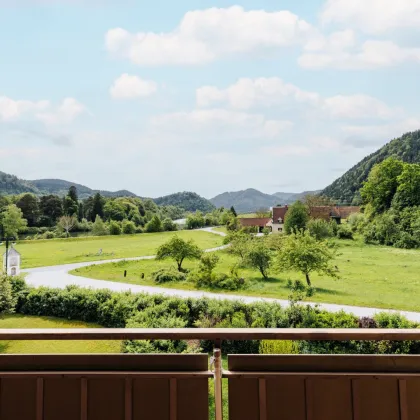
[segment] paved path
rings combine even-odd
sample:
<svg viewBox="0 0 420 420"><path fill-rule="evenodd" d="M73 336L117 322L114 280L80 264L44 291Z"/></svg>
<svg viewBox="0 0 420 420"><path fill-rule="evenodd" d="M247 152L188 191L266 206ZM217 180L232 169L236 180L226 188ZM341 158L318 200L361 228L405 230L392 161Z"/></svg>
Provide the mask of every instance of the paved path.
<svg viewBox="0 0 420 420"><path fill-rule="evenodd" d="M92 265L105 264L110 262L144 260L154 259L154 256L143 256L141 257L98 261L94 262L85 262L56 266L28 269L23 271L27 273L26 282L35 287L46 286L44 287L64 288L69 285L74 285L96 289L108 289L119 292L130 291L137 293L162 294L168 296L175 296L189 298L208 298L222 300L240 300L246 303L259 302L276 302L286 307L290 303L286 300L229 294L213 293L202 291L191 291L149 286L145 286L91 279L77 276L70 275L69 271L79 268ZM420 313L404 311L399 311L333 304L318 304L310 302L305 304L313 306L318 305L323 309L333 312L337 312L342 310L348 313L352 313L359 317L372 316L378 312L398 313L410 320L420 322ZM204 228L205 231L223 236L227 235L223 232L213 231L211 228ZM206 252L211 252L226 248L226 246L206 250Z"/></svg>

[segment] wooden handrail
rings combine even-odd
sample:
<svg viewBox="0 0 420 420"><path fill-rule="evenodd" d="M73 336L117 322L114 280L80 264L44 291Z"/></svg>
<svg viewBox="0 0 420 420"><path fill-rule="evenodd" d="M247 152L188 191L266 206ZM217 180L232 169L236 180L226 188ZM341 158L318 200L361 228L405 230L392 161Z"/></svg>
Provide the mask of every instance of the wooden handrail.
<svg viewBox="0 0 420 420"><path fill-rule="evenodd" d="M208 329L197 328L173 329L135 329L131 328L117 329L97 328L93 329L0 329L0 340L123 340L127 339L134 340L148 340L155 339L178 340L192 339L215 340L310 340L314 341L318 340L327 341L335 340L339 341L362 340L376 341L389 340L395 341L414 340L420 340L420 329L296 329L292 328L286 329L264 329L260 328L242 329L226 329L222 328Z"/></svg>

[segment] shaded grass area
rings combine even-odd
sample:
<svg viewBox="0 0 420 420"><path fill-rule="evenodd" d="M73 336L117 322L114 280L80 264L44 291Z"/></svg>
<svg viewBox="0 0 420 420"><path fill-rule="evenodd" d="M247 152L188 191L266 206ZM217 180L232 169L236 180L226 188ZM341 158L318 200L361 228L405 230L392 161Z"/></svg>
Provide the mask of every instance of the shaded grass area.
<svg viewBox="0 0 420 420"><path fill-rule="evenodd" d="M110 340L104 341L92 341L88 340L74 341L61 340L59 341L18 341L12 340L10 341L0 341L0 353L15 354L38 354L42 353L46 354L55 353L121 353L121 341ZM46 329L53 328L99 328L99 325L86 323L77 321L71 321L59 318L47 317L29 316L14 314L16 315L8 315L0 317L0 329L21 329L42 328Z"/></svg>
<svg viewBox="0 0 420 420"><path fill-rule="evenodd" d="M315 296L308 298L310 301L403 310L420 311L420 300L416 298L420 293L420 250L405 250L380 246L366 245L359 241L338 240L340 254L335 263L340 268L341 279L335 280L314 274L311 279L316 290ZM171 261L160 262L154 261L136 261L87 267L76 270L71 274L97 279L152 286L157 286L150 277L153 272L161 268L175 266ZM290 293L286 281L298 279L304 281L303 275L293 272L279 272L271 271L269 280L264 281L256 270L241 269L239 274L247 280L246 288L231 293L235 294L287 299ZM237 258L224 251L219 253L221 260L215 271L227 273L230 267L236 262ZM173 282L162 285L163 287L190 290L196 290L193 284L186 282ZM197 266L197 262L186 262L185 267L191 269ZM122 275L127 269L127 279ZM210 290L223 293L223 290ZM144 279L141 278L142 273L146 274Z"/></svg>
<svg viewBox="0 0 420 420"><path fill-rule="evenodd" d="M165 232L161 233L155 233L131 235L74 238L45 240L19 241L15 247L22 255L22 267L26 268L48 266L66 264L80 262L154 255L157 248L173 236L175 232ZM206 232L200 231L180 231L175 233L186 240L193 239L200 248L205 249L213 248L222 245L223 239L221 236ZM102 250L101 255L99 250Z"/></svg>

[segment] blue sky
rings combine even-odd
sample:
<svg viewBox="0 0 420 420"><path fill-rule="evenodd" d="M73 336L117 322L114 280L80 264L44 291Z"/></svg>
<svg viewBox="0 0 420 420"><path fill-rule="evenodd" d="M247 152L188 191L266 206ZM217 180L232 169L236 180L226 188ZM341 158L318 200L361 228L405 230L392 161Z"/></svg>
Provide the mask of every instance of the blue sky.
<svg viewBox="0 0 420 420"><path fill-rule="evenodd" d="M209 198L221 192L253 187L265 192L310 190L323 188L361 159L396 136L420 128L419 74L420 66L420 0L363 0L244 1L236 2L218 1L52 0L0 0L0 170L28 179L45 178L62 178L101 189L129 189L140 195L157 196L182 190L193 190Z"/></svg>

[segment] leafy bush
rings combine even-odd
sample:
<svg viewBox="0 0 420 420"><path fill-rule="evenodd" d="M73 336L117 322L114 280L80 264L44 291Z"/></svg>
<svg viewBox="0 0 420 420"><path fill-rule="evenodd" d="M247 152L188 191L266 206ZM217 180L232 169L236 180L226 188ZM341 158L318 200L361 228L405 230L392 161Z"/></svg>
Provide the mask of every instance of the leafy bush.
<svg viewBox="0 0 420 420"><path fill-rule="evenodd" d="M311 219L307 224L307 228L311 236L315 237L318 240L323 240L332 237L334 234L333 229L331 223L328 222L322 219Z"/></svg>
<svg viewBox="0 0 420 420"><path fill-rule="evenodd" d="M9 277L4 275L0 275L0 314L4 314L13 313L15 308L16 299L12 292L12 287L11 282Z"/></svg>
<svg viewBox="0 0 420 420"><path fill-rule="evenodd" d="M186 274L182 272L180 272L172 268L170 269L161 269L153 273L152 276L153 280L158 284L170 282L183 281L186 279Z"/></svg>
<svg viewBox="0 0 420 420"><path fill-rule="evenodd" d="M259 354L298 354L299 350L298 343L294 341L286 340L261 340L259 348Z"/></svg>
<svg viewBox="0 0 420 420"><path fill-rule="evenodd" d="M54 232L50 231L46 231L42 236L43 239L52 239L56 237Z"/></svg>
<svg viewBox="0 0 420 420"><path fill-rule="evenodd" d="M348 225L344 224L340 225L339 225L336 236L340 239L353 239L353 233L351 229Z"/></svg>
<svg viewBox="0 0 420 420"><path fill-rule="evenodd" d="M161 219L156 215L154 216L153 216L151 220L147 223L145 227L145 231L149 233L160 232L163 230L162 225Z"/></svg>
<svg viewBox="0 0 420 420"><path fill-rule="evenodd" d="M120 235L121 233L121 226L119 222L112 220L109 224L109 231L110 235Z"/></svg>
<svg viewBox="0 0 420 420"><path fill-rule="evenodd" d="M135 234L136 230L136 226L133 221L124 220L122 223L122 230L124 234Z"/></svg>
<svg viewBox="0 0 420 420"><path fill-rule="evenodd" d="M165 231L176 231L177 229L177 225L169 218L165 218L162 224L164 232Z"/></svg>
<svg viewBox="0 0 420 420"><path fill-rule="evenodd" d="M84 289L73 286L63 289L40 288L36 289L28 288L22 280L13 278L11 282L13 298L16 302L16 311L23 314L43 316L52 316L96 323L108 328L141 327L159 328L185 327L256 328L355 328L369 324L353 315L342 312L331 313L316 307L294 304L284 309L278 303L258 302L249 304L239 301L200 299L186 299L156 295L124 293L117 293L106 290L96 290ZM419 341L369 343L353 341L311 342L302 341L297 344L300 353L379 353L416 354L420 353ZM165 342L164 339L144 342L131 341L125 342L124 352L178 352L187 351L186 342ZM374 320L379 328L418 328L419 324L411 322L399 315L383 313L375 316ZM223 341L222 350L227 353L259 353L259 341ZM214 343L202 340L200 347L205 351L211 351Z"/></svg>

